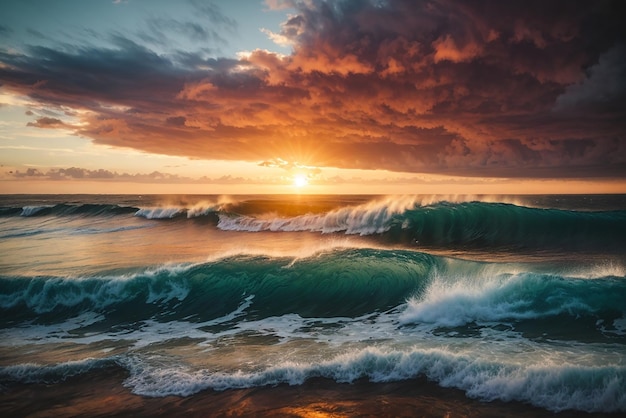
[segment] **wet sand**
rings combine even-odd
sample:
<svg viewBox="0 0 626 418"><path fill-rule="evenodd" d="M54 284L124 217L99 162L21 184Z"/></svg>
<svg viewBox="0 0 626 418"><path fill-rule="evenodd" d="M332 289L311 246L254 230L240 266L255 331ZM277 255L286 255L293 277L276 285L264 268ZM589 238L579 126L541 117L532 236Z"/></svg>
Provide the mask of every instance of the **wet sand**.
<svg viewBox="0 0 626 418"><path fill-rule="evenodd" d="M461 390L442 388L423 379L391 383L371 383L363 380L352 384L339 384L326 379L313 379L300 386L289 386L265 387L218 392L209 390L187 397L176 397L152 398L135 395L121 384L128 374L122 368L110 368L67 379L64 383L49 384L3 384L0 394L0 417L73 417L78 416L101 417L130 416L143 417L166 416L206 417L429 417L617 417L622 414L590 414L573 411L555 413L516 402L484 402L467 398Z"/></svg>

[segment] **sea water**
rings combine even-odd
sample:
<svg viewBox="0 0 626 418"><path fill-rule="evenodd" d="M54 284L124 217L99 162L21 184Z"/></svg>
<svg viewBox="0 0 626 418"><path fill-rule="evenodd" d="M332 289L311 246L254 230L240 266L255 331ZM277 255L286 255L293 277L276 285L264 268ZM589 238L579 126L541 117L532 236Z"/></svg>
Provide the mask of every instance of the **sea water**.
<svg viewBox="0 0 626 418"><path fill-rule="evenodd" d="M345 383L365 379L375 382L402 381L424 376L442 386L461 389L470 397L485 400L519 401L554 411L626 412L626 196L235 196L23 195L0 197L0 383L29 382L60 384L69 377L88 373L113 364L129 371L124 384L136 394L154 397L171 395L190 396L205 389L222 390L282 384L298 385L318 376Z"/></svg>

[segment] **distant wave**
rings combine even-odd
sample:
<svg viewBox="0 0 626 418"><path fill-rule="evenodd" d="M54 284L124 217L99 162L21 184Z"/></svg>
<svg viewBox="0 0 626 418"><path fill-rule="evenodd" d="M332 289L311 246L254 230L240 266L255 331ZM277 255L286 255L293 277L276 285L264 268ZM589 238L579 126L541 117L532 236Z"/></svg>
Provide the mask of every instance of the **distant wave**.
<svg viewBox="0 0 626 418"><path fill-rule="evenodd" d="M135 212L135 216L142 217L149 219L170 219L180 217L185 217L189 219L193 218L197 218L214 214L222 210L223 204L199 203L189 208L180 206L163 206L139 209Z"/></svg>
<svg viewBox="0 0 626 418"><path fill-rule="evenodd" d="M170 219L182 216L189 218L194 218L209 215L220 210L221 205L216 205L200 203L189 208L181 206L161 206L141 208L111 204L72 204L38 205L26 206L18 208L10 207L0 208L0 216L18 216L25 217L48 216L57 216L57 217L82 215L83 216L107 216L128 215L130 214L148 219Z"/></svg>
<svg viewBox="0 0 626 418"><path fill-rule="evenodd" d="M309 214L286 218L276 217L271 215L262 217L240 216L227 213L220 213L218 227L223 230L244 231L248 232L269 231L293 232L298 231L309 231L326 233L343 232L350 234L370 235L387 231L392 227L391 221L396 217L415 207L418 203L417 197L408 197L398 198L394 197L367 203L363 205L342 207L322 214Z"/></svg>
<svg viewBox="0 0 626 418"><path fill-rule="evenodd" d="M65 204L34 206L19 208L2 208L0 215L7 216L134 216L152 220L192 221L212 225L222 230L244 232L315 232L324 234L337 233L380 237L386 242L431 247L491 248L498 247L510 250L523 249L548 249L594 251L620 251L626 249L626 210L602 211L582 211L534 208L507 203L491 203L483 201L463 201L452 203L439 197L395 196L353 205L307 211L305 206L297 209L305 213L286 216L284 204L272 202L202 202L189 206L177 204L141 208L106 204Z"/></svg>
<svg viewBox="0 0 626 418"><path fill-rule="evenodd" d="M284 232L306 231L326 233L343 232L347 234L369 235L380 234L395 242L412 242L420 245L445 247L450 245L495 246L514 248L543 248L583 249L626 248L626 211L586 212L522 207L511 204L475 202L459 203L442 202L424 206L419 206L414 198L375 201L364 205L342 208L319 214L310 214L292 217L263 216L259 217L219 213L218 229L234 231L257 232L261 231Z"/></svg>
<svg viewBox="0 0 626 418"><path fill-rule="evenodd" d="M57 204L53 205L38 205L26 206L19 208L9 208L11 207L0 208L0 216L11 216L18 215L23 217L44 216L50 215L59 216L85 215L94 216L120 215L125 214L134 213L138 210L137 208L122 206L111 204Z"/></svg>

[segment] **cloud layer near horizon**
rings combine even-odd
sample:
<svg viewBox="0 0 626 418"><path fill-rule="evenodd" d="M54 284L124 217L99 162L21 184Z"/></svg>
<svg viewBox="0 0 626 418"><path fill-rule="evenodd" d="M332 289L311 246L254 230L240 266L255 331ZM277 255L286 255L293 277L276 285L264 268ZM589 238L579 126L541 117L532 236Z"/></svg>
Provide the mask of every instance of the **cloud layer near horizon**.
<svg viewBox="0 0 626 418"><path fill-rule="evenodd" d="M98 143L191 158L258 161L285 161L304 165L477 176L525 177L624 177L626 173L626 31L620 1L403 1L283 1L296 10L277 33L266 32L276 41L292 44L293 52L286 56L259 49L238 58L206 59L187 51L163 56L118 33L111 36L114 47L60 45L56 48L33 46L22 52L0 51L0 82L5 90L30 97L31 101L58 111L59 117L34 117L31 127L70 129Z"/></svg>

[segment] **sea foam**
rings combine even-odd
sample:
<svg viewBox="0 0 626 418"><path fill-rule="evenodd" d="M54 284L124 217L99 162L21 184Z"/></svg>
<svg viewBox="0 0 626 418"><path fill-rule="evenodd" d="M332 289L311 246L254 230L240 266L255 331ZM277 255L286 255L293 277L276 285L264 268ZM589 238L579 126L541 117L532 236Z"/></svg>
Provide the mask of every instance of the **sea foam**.
<svg viewBox="0 0 626 418"><path fill-rule="evenodd" d="M270 216L266 217L236 216L229 214L219 214L218 228L224 230L253 232L266 231L298 232L303 231L330 233L343 231L347 234L364 235L369 235L388 231L390 227L389 221L395 216L404 213L407 209L414 208L419 201L414 195L400 198L388 198L370 202L361 205L344 207L320 214L309 214L292 217L282 217Z"/></svg>
<svg viewBox="0 0 626 418"><path fill-rule="evenodd" d="M255 372L213 372L209 370L195 370L188 366L163 367L163 361L158 361L153 365L131 355L120 362L130 370L131 376L124 382L135 393L146 396L160 397L172 395L188 396L206 389L222 390L282 384L299 385L314 377L325 377L341 383L349 383L364 378L374 382L386 382L404 380L425 376L445 387L454 387L465 391L468 396L485 400L522 401L557 412L570 409L575 409L590 412L607 412L626 411L626 366L584 366L573 364L522 365L501 363L466 354L450 352L444 349L425 350L417 348L404 351L370 348L339 355L330 360L314 363L285 361Z"/></svg>

